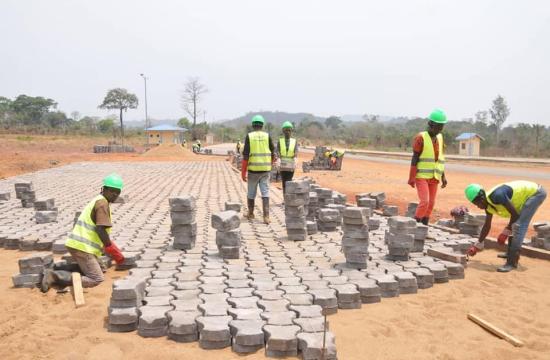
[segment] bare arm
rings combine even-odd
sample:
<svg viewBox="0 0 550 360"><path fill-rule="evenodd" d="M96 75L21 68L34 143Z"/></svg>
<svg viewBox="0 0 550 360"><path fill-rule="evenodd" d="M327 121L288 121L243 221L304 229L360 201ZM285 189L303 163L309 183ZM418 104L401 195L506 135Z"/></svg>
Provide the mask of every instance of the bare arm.
<svg viewBox="0 0 550 360"><path fill-rule="evenodd" d="M96 226L96 231L100 239L104 245L106 247L111 245L111 242L110 237L106 230L106 227L104 226L98 226L100 225Z"/></svg>
<svg viewBox="0 0 550 360"><path fill-rule="evenodd" d="M417 165L419 161L420 153L418 152L413 152L413 155L411 161L411 166L415 166Z"/></svg>

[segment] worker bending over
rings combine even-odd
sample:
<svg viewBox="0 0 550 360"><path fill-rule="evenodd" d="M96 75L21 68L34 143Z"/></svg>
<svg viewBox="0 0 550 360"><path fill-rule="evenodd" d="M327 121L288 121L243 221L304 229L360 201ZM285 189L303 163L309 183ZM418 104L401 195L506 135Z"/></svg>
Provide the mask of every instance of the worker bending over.
<svg viewBox="0 0 550 360"><path fill-rule="evenodd" d="M72 257L78 265L78 269L82 274L82 287L94 287L104 281L103 272L97 258L106 253L118 264L123 263L124 257L116 245L111 240L109 235L112 226L110 204L114 202L120 194L123 187L123 182L119 175L113 174L106 177L103 181L103 187L100 194L90 201L81 213L66 241L65 245ZM45 269L41 287L42 292L47 292L53 284L63 287L72 285L72 272L62 268L56 269Z"/></svg>
<svg viewBox="0 0 550 360"><path fill-rule="evenodd" d="M283 193L285 193L286 185L286 181L292 181L296 165L296 159L298 151L298 145L295 138L291 137L293 126L289 121L285 121L282 126L283 137L279 138L276 149L277 156L280 160L280 166L279 170L282 178Z"/></svg>
<svg viewBox="0 0 550 360"><path fill-rule="evenodd" d="M505 265L496 270L500 272L508 272L517 268L521 249L529 224L538 208L543 203L546 198L547 194L543 187L533 182L517 180L501 184L496 186L487 192L478 184L471 184L466 187L465 191L465 195L467 199L481 209L485 210L486 214L486 218L477 243L468 249L468 253L471 257L484 248L484 241L491 229L493 215L497 215L501 217L510 219L508 224L497 238L498 243L505 244L509 236L512 235L512 226L517 223L514 227L513 239L508 244Z"/></svg>
<svg viewBox="0 0 550 360"><path fill-rule="evenodd" d="M254 204L258 186L259 186L262 199L263 219L266 224L270 224L269 211L269 190L270 174L275 157L274 147L270 135L262 130L265 121L261 115L254 115L251 122L253 130L246 135L243 153L243 157L241 169L242 180L248 183L247 201L248 213L245 217L250 220L254 219Z"/></svg>
<svg viewBox="0 0 550 360"><path fill-rule="evenodd" d="M443 137L441 133L447 121L445 113L441 109L436 109L429 115L428 130L420 133L413 139L413 154L411 162L408 184L412 187L416 187L419 200L419 204L416 211L415 215L416 221L427 225L435 204L438 185L441 180L441 188L445 188L447 184L444 170L445 166L444 145Z"/></svg>

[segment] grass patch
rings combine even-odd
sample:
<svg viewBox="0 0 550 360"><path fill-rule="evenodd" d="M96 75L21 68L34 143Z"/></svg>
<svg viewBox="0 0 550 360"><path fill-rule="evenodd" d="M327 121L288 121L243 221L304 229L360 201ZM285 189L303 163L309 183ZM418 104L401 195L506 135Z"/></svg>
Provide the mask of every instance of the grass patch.
<svg viewBox="0 0 550 360"><path fill-rule="evenodd" d="M17 135L16 140L21 141L32 141L33 139L33 137L31 136L18 136Z"/></svg>

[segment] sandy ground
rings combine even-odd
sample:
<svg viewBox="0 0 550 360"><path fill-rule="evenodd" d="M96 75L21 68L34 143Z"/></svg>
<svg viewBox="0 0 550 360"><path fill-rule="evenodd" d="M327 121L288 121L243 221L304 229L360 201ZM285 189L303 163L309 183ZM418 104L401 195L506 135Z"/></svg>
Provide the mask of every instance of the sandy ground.
<svg viewBox="0 0 550 360"><path fill-rule="evenodd" d="M487 250L470 261L465 280L454 280L447 284L436 284L434 288L420 291L418 295L406 295L365 306L359 310L346 310L329 317L331 331L335 332L339 359L500 359L550 359L550 262L522 257L520 270L507 274L499 274L495 270L502 260L496 258L496 252ZM228 349L203 351L197 343L179 344L163 338L155 339L143 339L135 333L115 334L107 332L105 326L112 280L125 276L125 272L108 271L106 282L98 287L85 290L86 306L75 310L71 294L41 293L37 290L12 288L11 276L18 271L17 260L27 254L23 252L0 249L0 315L0 359L182 359L264 359L263 351L247 356L239 356ZM388 192L390 202L403 206L416 197L414 190L406 186L407 169L393 165L382 166L358 160L345 162L343 172L310 172L320 183L347 193L351 200L356 192L380 190ZM67 152L37 152L41 144L30 145L24 150L13 147L14 139L11 147L5 147L6 141L0 142L0 169L11 175L48 167L48 158L52 155L63 163L86 160L106 161L113 160L155 160L180 158L184 160L220 159L215 157L197 156L189 152L163 147L145 156L134 155L102 156L89 155L87 145L82 145L82 151L75 150L75 144L67 145ZM450 187L442 192L437 205L438 213L446 213L450 207L462 202L462 188L470 181L491 184L504 180L485 176L478 178L469 174L449 174ZM510 344L495 337L466 319L467 312L472 312L517 336L527 344L522 348L515 348ZM7 159L6 154L11 151L24 155L27 160ZM549 219L548 208L544 205L537 217ZM16 167L34 161L29 170Z"/></svg>

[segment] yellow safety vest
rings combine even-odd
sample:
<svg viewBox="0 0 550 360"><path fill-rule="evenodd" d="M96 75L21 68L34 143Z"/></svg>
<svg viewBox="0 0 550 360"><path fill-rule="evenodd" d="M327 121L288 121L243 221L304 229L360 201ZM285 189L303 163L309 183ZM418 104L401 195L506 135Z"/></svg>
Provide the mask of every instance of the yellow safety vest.
<svg viewBox="0 0 550 360"><path fill-rule="evenodd" d="M271 152L269 146L269 137L268 133L261 131L253 131L248 134L249 139L250 149L248 164L248 170L252 171L263 172L271 171Z"/></svg>
<svg viewBox="0 0 550 360"><path fill-rule="evenodd" d="M91 201L85 207L78 219L71 233L65 243L66 247L78 250L87 253L92 254L98 257L103 256L103 244L96 231L96 226L91 217L92 211L95 205L98 200L106 200L103 195L98 195ZM110 233L111 229L107 227L106 232ZM111 213L109 213L109 217L111 218Z"/></svg>
<svg viewBox="0 0 550 360"><path fill-rule="evenodd" d="M519 215L526 201L538 191L539 185L533 182L519 180L500 184L490 190L487 195L487 200L490 206L486 209L488 213L510 219L511 215L504 205L498 204L494 204L490 199L490 195L499 187L503 185L511 186L513 193L511 203Z"/></svg>
<svg viewBox="0 0 550 360"><path fill-rule="evenodd" d="M279 141L279 147L281 158L281 159L292 160L294 159L295 153L296 139L294 138L290 138L289 140L289 144L288 149L287 151L286 145L285 138L280 138Z"/></svg>
<svg viewBox="0 0 550 360"><path fill-rule="evenodd" d="M442 134L438 134L437 137L439 149L438 161L435 160L435 153L432 140L428 132L425 131L421 133L423 137L423 150L420 156L419 161L417 164L417 171L416 178L421 179L430 179L434 178L440 181L444 170L445 159L443 151L444 146L443 143L443 138Z"/></svg>

